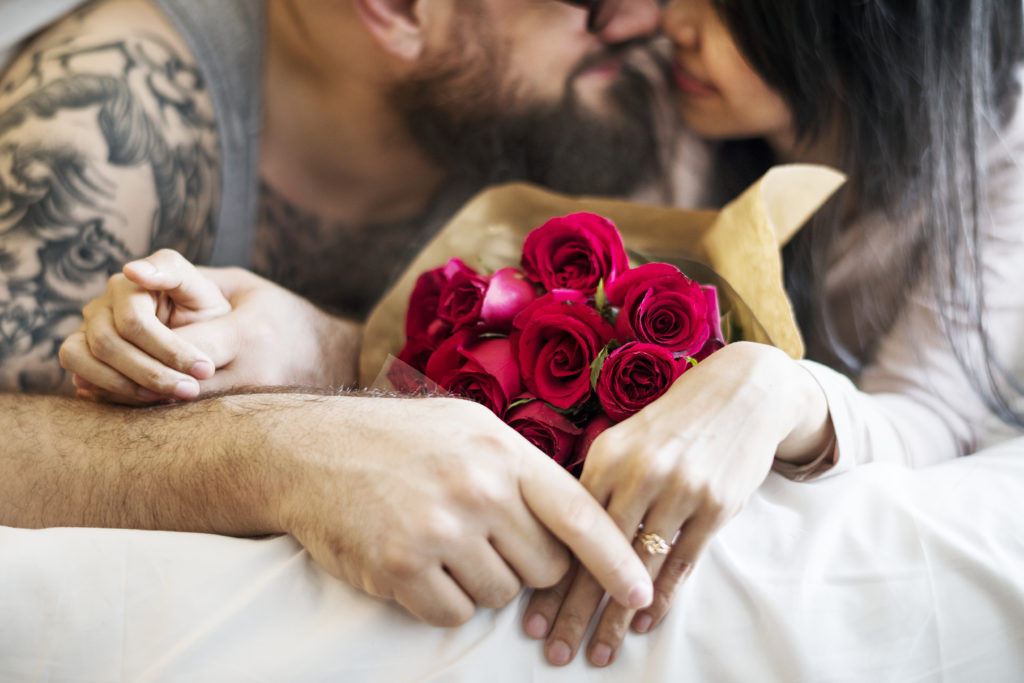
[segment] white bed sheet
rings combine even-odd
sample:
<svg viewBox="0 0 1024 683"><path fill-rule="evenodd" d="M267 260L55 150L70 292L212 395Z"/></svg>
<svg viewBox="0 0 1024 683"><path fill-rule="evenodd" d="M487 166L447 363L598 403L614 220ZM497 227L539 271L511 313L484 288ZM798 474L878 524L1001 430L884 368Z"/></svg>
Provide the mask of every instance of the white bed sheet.
<svg viewBox="0 0 1024 683"><path fill-rule="evenodd" d="M463 628L439 629L417 623L394 606L360 594L322 572L289 536L252 541L198 534L82 529L22 530L0 527L0 681L487 681L717 681L760 682L921 681L979 683L1024 681L1024 440L1020 438L971 457L919 471L875 464L813 484L795 484L774 475L714 542L688 582L665 624L650 636L629 635L615 665L600 671L579 660L562 670L545 665L539 645L523 636L519 625L525 597L502 610L483 610Z"/></svg>

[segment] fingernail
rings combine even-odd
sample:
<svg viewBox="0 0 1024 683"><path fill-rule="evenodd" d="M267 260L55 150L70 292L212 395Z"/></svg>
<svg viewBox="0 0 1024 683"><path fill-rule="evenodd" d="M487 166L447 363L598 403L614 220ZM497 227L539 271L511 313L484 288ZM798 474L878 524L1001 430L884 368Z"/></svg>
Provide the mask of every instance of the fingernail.
<svg viewBox="0 0 1024 683"><path fill-rule="evenodd" d="M178 398L188 400L196 398L199 394L200 389L198 383L193 380L182 380L176 386L173 395Z"/></svg>
<svg viewBox="0 0 1024 683"><path fill-rule="evenodd" d="M548 628L548 624L546 619L539 614L535 613L527 618L525 625L525 630L528 636L534 639L541 639L547 636Z"/></svg>
<svg viewBox="0 0 1024 683"><path fill-rule="evenodd" d="M641 581L633 586L628 596L628 606L632 609L639 609L649 606L653 598L653 587L649 581Z"/></svg>
<svg viewBox="0 0 1024 683"><path fill-rule="evenodd" d="M215 372L215 368L212 362L207 360L200 360L193 365L189 374L198 379L202 380L211 378Z"/></svg>
<svg viewBox="0 0 1024 683"><path fill-rule="evenodd" d="M139 387L136 392L136 397L140 400L149 402L150 401L155 401L163 399L163 395L154 392L143 387Z"/></svg>
<svg viewBox="0 0 1024 683"><path fill-rule="evenodd" d="M612 651L610 647L602 643L600 643L592 648L590 658L593 665L601 667L608 665L611 660Z"/></svg>
<svg viewBox="0 0 1024 683"><path fill-rule="evenodd" d="M548 658L550 663L557 666L563 666L568 664L571 659L571 650L567 643L560 640L556 640L551 643L548 648Z"/></svg>
<svg viewBox="0 0 1024 683"><path fill-rule="evenodd" d="M647 633L650 629L654 620L648 613L639 613L634 620L633 625L634 630L639 633Z"/></svg>
<svg viewBox="0 0 1024 683"><path fill-rule="evenodd" d="M152 275L158 272L158 269L150 262L143 260L129 262L125 267L129 267L137 273L141 275Z"/></svg>
<svg viewBox="0 0 1024 683"><path fill-rule="evenodd" d="M73 375L72 380L75 387L79 389L86 390L92 389L93 387L92 383L78 375Z"/></svg>

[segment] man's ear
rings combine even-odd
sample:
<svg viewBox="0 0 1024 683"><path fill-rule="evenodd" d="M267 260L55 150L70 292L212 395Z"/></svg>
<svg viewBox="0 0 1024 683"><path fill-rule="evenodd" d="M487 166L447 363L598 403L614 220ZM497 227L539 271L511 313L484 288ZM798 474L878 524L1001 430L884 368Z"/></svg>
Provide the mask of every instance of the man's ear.
<svg viewBox="0 0 1024 683"><path fill-rule="evenodd" d="M368 29L386 51L406 60L413 60L419 57L423 50L425 43L424 28L420 11L421 0L353 0L356 10Z"/></svg>

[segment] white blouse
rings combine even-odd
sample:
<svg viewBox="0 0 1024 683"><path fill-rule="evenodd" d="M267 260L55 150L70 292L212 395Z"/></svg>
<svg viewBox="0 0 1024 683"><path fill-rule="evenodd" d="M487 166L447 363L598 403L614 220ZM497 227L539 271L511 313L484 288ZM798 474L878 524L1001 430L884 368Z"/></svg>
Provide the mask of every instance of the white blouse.
<svg viewBox="0 0 1024 683"><path fill-rule="evenodd" d="M942 328L935 297L928 282L914 290L908 305L879 346L873 362L866 367L856 386L843 375L813 361L800 361L817 378L827 397L838 443L838 458L833 473L867 462L892 462L918 467L969 454L991 443L1020 433L1003 426L975 390L962 369ZM1020 106L1006 130L989 151L988 220L982 225L982 243L985 322L998 360L1024 378L1024 208L1024 105ZM828 286L855 271L861 263L840 261L829 275ZM964 343L977 354L977 337L964 328Z"/></svg>
<svg viewBox="0 0 1024 683"><path fill-rule="evenodd" d="M1022 433L1003 424L985 404L964 373L943 330L935 298L925 282L912 293L908 305L879 344L871 362L855 382L843 374L812 360L799 361L817 380L826 395L836 435L836 444L813 462L795 469L778 462L776 469L788 477L800 479L841 472L867 462L887 462L919 467L942 462ZM1024 381L1024 102L1005 131L989 151L988 220L983 227L985 321L998 359ZM884 268L886 254L900 246L895 241L900 232L895 226L891 230L869 231L871 235L893 237L887 244L842 244L827 276L826 287L830 293L861 276L865 268ZM711 181L700 172L707 167L707 155L690 140L681 143L673 180L674 204L693 208L702 194L699 185ZM970 347L978 336L963 332ZM855 239L864 232L854 229L846 233ZM863 219L877 223L884 220L879 215Z"/></svg>

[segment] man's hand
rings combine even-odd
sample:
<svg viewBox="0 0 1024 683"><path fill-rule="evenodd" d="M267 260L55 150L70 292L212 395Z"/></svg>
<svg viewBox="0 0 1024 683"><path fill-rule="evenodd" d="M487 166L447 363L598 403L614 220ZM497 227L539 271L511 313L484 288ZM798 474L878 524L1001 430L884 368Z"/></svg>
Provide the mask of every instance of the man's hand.
<svg viewBox="0 0 1024 683"><path fill-rule="evenodd" d="M74 374L80 396L128 404L150 403L168 399L189 400L203 393L251 385L276 385L339 386L354 382L359 326L332 318L302 299L242 269L196 268L175 251L161 250L148 258L127 264L121 273L110 278L105 294L85 306L83 326L61 346L61 364Z"/></svg>
<svg viewBox="0 0 1024 683"><path fill-rule="evenodd" d="M303 458L293 473L280 479L285 488L279 511L282 528L296 536L323 568L368 593L396 601L428 623L452 626L472 617L476 605L499 608L515 598L523 584L534 587L555 585L567 570L571 551L613 598L632 610L651 602L651 579L630 543L593 497L572 477L486 409L474 403L457 399L352 399L344 421L360 427L338 430L330 436L296 428L280 447ZM313 414L303 417L326 429L336 409L327 401L307 407Z"/></svg>

